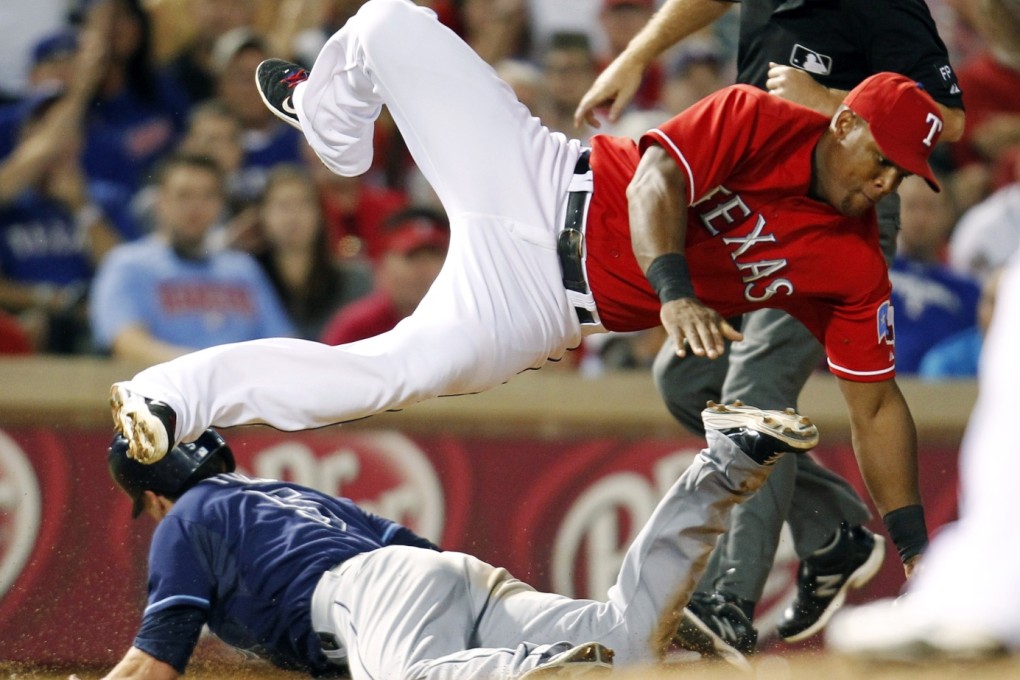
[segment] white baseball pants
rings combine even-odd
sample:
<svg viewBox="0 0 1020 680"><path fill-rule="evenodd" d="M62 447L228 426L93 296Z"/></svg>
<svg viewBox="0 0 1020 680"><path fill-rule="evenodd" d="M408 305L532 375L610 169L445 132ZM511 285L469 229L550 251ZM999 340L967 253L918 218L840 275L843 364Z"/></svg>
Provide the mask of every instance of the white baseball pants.
<svg viewBox="0 0 1020 680"><path fill-rule="evenodd" d="M1017 503L1016 498L1017 481L1020 477L1020 457L1013 418L1017 417L1014 402L1020 371L1020 355L1016 344L1020 329L1020 257L1013 257L1000 276L993 318L980 355L979 394L962 443L960 461L961 495L960 520L940 530L924 555L918 575L909 583L907 603L919 609L920 620L939 622L949 620L955 627L987 632L1020 652L1020 542L1016 538Z"/></svg>
<svg viewBox="0 0 1020 680"><path fill-rule="evenodd" d="M312 620L316 631L335 633L345 648L354 680L513 678L547 661L551 655L592 640L615 650L615 665L651 664L658 660L675 632L679 618L732 507L748 497L765 481L770 468L753 463L725 436L709 430L710 449L705 448L664 497L626 553L615 585L610 588L607 601L577 600L554 594L538 592L501 569L459 552L437 553L409 547L388 547L357 556L324 575L312 600Z"/></svg>
<svg viewBox="0 0 1020 680"><path fill-rule="evenodd" d="M564 290L555 242L566 211L566 197L581 144L544 129L486 63L429 12L407 0L370 0L324 47L305 82L295 88L294 103L308 141L327 167L348 177L366 171L371 161L373 124L384 104L389 108L418 166L435 189L451 220L451 244L444 269L415 313L389 333L338 348L296 339L269 339L208 348L143 371L127 385L133 392L168 403L177 414L176 441L192 441L207 427L265 423L283 430L305 429L357 419L438 396L481 392L502 383L517 373L557 359L581 342L581 327Z"/></svg>

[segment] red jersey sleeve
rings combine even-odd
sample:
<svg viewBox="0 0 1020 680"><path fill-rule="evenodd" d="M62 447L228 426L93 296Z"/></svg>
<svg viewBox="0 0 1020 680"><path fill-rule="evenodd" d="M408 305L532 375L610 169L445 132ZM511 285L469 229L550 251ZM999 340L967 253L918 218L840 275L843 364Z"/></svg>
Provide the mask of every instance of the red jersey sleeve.
<svg viewBox="0 0 1020 680"><path fill-rule="evenodd" d="M808 328L825 346L828 368L836 376L853 382L877 382L895 377L894 327L893 309L890 299L891 287L886 278L882 284L874 287L871 293L856 302L837 306L809 307L795 305L788 310L804 323Z"/></svg>
<svg viewBox="0 0 1020 680"><path fill-rule="evenodd" d="M895 365L893 311L892 303L887 296L884 300L855 309L839 308L827 328L824 342L826 347L829 370L838 377L857 382L873 382L885 380L895 377Z"/></svg>

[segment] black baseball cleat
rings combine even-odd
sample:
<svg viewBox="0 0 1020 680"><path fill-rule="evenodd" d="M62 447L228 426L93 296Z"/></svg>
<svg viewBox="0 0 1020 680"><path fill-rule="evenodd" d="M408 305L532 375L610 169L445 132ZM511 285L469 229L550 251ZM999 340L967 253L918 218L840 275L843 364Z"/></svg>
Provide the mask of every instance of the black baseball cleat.
<svg viewBox="0 0 1020 680"><path fill-rule="evenodd" d="M792 604L785 609L776 630L782 638L789 642L797 642L813 636L826 626L834 613L842 606L849 590L863 587L875 576L882 564L885 553L885 539L861 526L851 527L844 521L839 528L835 544L819 550L801 562L798 574L796 595Z"/></svg>
<svg viewBox="0 0 1020 680"><path fill-rule="evenodd" d="M750 458L762 465L772 465L781 454L788 452L804 452L816 446L819 440L818 430L808 418L800 415L791 407L784 411L764 410L744 405L738 400L729 405L721 405L710 401L702 413L702 419L706 430L716 430L728 437Z"/></svg>
<svg viewBox="0 0 1020 680"><path fill-rule="evenodd" d="M301 130L301 125L294 107L292 98L294 86L308 79L309 74L307 70L297 64L279 59L273 58L262 61L256 69L255 78L257 90L266 106L279 118L293 127Z"/></svg>
<svg viewBox="0 0 1020 680"><path fill-rule="evenodd" d="M176 415L172 409L164 403L147 399L130 391L124 383L116 383L111 387L110 404L115 428L124 435L128 442L128 455L139 462L146 464L152 464L163 458L173 445L176 425Z"/></svg>
<svg viewBox="0 0 1020 680"><path fill-rule="evenodd" d="M684 609L673 643L681 648L699 653L703 659L714 659L724 661L742 670L751 670L745 656L755 652L757 641L757 632L743 610L733 601L720 592L705 593L695 592Z"/></svg>
<svg viewBox="0 0 1020 680"><path fill-rule="evenodd" d="M570 678L588 674L597 675L608 674L612 669L612 663L614 652L610 649L596 642L588 642L574 647L554 656L547 662L521 675L519 680L537 680L541 678Z"/></svg>

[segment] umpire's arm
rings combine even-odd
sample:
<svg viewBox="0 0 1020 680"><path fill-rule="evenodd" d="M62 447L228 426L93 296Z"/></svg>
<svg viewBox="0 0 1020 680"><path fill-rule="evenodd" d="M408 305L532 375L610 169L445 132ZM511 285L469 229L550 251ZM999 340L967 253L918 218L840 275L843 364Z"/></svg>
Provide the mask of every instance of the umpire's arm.
<svg viewBox="0 0 1020 680"><path fill-rule="evenodd" d="M878 382L859 382L837 379L849 410L853 446L864 481L880 514L885 518L890 512L909 506L920 506L921 501L918 482L917 435L913 419L908 406L894 378ZM913 564L913 557L906 560L905 567L909 576Z"/></svg>
<svg viewBox="0 0 1020 680"><path fill-rule="evenodd" d="M179 677L178 672L170 665L156 658L137 648L131 647L125 656L102 680L173 680ZM72 675L68 680L80 680L77 675Z"/></svg>

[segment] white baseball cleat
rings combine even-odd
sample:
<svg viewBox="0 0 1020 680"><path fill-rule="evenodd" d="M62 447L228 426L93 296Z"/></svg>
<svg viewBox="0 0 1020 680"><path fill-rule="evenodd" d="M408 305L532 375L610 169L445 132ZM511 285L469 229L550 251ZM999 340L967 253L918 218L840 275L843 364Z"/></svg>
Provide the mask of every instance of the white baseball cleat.
<svg viewBox="0 0 1020 680"><path fill-rule="evenodd" d="M115 383L111 388L109 400L115 428L127 439L129 456L141 463L152 464L163 458L170 449L176 417L171 408L160 402L150 401L128 389L124 383Z"/></svg>
<svg viewBox="0 0 1020 680"><path fill-rule="evenodd" d="M706 429L725 431L733 429L744 428L772 437L791 449L802 451L810 450L818 444L819 436L817 428L810 419L797 413L794 409L789 408L784 411L772 410L765 410L745 405L737 399L730 405L717 404L710 401L702 413L702 419Z"/></svg>
<svg viewBox="0 0 1020 680"><path fill-rule="evenodd" d="M589 642L572 648L554 656L546 663L531 670L520 676L520 680L535 680L547 678L571 678L589 674L606 674L611 672L614 652L610 649L596 642Z"/></svg>

